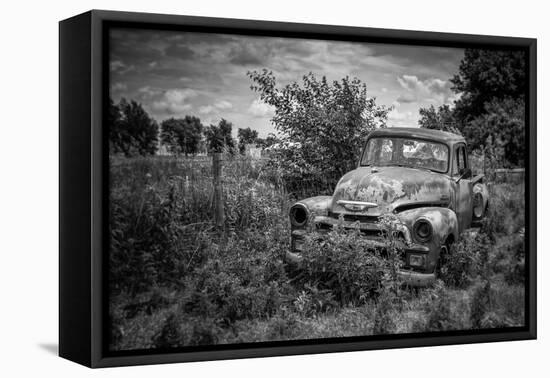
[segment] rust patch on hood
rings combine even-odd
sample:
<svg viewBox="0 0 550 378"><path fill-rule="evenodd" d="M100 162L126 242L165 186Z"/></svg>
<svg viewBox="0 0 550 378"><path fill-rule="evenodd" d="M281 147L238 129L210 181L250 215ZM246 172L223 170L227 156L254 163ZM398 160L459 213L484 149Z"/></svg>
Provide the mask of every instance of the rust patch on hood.
<svg viewBox="0 0 550 378"><path fill-rule="evenodd" d="M450 179L442 174L420 169L401 167L377 167L375 171L368 167L360 167L344 175L338 184L333 195L332 212L348 212L342 207L337 204L337 200L348 200L378 203L378 208L367 210L367 214L378 215L393 211L393 209L401 204L415 202L440 202L444 197L448 199L451 191Z"/></svg>

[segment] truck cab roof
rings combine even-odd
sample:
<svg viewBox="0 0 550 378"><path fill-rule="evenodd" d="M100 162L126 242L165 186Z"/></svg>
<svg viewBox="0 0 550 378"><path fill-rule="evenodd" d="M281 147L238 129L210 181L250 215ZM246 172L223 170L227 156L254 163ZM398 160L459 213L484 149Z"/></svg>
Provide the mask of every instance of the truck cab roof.
<svg viewBox="0 0 550 378"><path fill-rule="evenodd" d="M441 142L447 144L452 144L460 142L466 143L463 136L449 132L438 130L416 127L390 127L388 128L380 128L373 131L369 134L368 138L377 137L406 137L430 140Z"/></svg>

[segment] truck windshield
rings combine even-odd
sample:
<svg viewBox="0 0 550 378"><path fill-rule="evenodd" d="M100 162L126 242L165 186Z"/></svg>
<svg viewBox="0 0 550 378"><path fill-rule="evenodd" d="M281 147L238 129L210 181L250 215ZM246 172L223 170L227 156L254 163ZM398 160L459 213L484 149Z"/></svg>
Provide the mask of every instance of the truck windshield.
<svg viewBox="0 0 550 378"><path fill-rule="evenodd" d="M447 146L442 143L402 137L374 137L369 140L363 154L361 161L361 166L405 166L409 167L427 169L438 172L446 172L448 167L448 159L449 151Z"/></svg>

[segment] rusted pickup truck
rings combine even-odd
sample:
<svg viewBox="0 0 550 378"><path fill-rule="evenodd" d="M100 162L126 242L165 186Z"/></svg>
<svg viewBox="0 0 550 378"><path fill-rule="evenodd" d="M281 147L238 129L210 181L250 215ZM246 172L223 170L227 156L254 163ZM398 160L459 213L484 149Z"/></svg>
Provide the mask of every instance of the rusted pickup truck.
<svg viewBox="0 0 550 378"><path fill-rule="evenodd" d="M304 236L309 232L325 232L340 222L344 228L358 228L366 238L379 241L384 230L379 218L385 214L394 214L394 230L399 230L398 236L403 245L404 255L403 268L398 273L404 282L413 286L428 286L435 280L442 255L449 253L451 244L457 240L463 231L480 223L486 213L489 201L487 188L483 182L483 175L473 175L468 159L466 141L462 136L446 132L421 128L384 128L371 132L366 141L357 168L345 174L338 182L332 196L318 196L299 201L290 208L291 236L291 249L287 254L287 260L292 263L300 262Z"/></svg>

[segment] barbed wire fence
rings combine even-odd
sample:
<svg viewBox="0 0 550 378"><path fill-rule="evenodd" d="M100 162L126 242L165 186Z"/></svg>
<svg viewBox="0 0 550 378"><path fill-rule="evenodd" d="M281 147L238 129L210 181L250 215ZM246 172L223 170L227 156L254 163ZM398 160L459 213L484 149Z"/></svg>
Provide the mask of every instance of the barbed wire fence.
<svg viewBox="0 0 550 378"><path fill-rule="evenodd" d="M209 156L211 167L210 174L212 185L212 206L214 222L217 228L222 228L226 217L224 211L229 194L240 196L234 191L250 192L256 195L270 198L274 195L280 197L280 211L286 212L290 203L308 197L320 195L331 195L341 175L327 174L314 177L296 178L287 177L268 167L268 158L252 158L247 155L215 153ZM208 164L208 159L201 159L202 163Z"/></svg>

